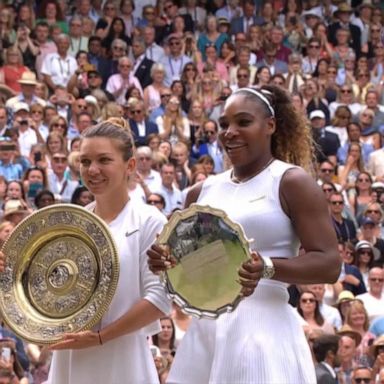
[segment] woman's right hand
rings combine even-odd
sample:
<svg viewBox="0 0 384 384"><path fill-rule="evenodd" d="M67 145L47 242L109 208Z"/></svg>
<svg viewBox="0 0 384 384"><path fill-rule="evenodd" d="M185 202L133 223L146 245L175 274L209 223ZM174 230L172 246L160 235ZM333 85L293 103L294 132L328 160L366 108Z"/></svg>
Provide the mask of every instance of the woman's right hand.
<svg viewBox="0 0 384 384"><path fill-rule="evenodd" d="M149 268L154 274L158 274L168 269L172 268L176 265L176 261L171 255L168 249L164 246L157 244L153 244L149 250L147 251Z"/></svg>

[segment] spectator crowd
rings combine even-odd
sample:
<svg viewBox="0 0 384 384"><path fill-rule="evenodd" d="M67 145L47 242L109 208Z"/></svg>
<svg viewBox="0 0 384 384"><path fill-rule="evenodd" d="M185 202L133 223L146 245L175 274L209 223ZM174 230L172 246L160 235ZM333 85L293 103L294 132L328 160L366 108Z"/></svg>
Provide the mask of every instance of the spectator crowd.
<svg viewBox="0 0 384 384"><path fill-rule="evenodd" d="M289 286L290 303L303 325L314 358L318 383L384 383L384 2L377 0L76 0L2 1L0 7L0 246L7 239L16 225L33 211L60 202L85 206L94 200L80 178L80 134L89 127L111 117L123 117L128 121L136 146L137 173L126 184L134 204L153 204L168 217L183 206L190 186L229 168L230 164L218 139L218 121L227 98L238 88L273 84L288 90L298 113L305 115L312 130L315 147L314 174L329 206L330 219L337 235L343 267L338 281L332 285ZM19 383L44 383L49 369L50 352L35 345L23 342L2 324L0 348L11 348L11 359L0 358L0 384ZM179 343L191 320L175 306L172 316L161 319L162 330L150 343L161 383L165 380Z"/></svg>

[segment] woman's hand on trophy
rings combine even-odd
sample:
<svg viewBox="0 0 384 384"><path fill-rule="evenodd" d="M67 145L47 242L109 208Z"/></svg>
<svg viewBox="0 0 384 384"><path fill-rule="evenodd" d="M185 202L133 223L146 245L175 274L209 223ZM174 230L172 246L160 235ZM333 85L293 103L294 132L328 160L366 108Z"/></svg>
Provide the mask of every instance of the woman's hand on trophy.
<svg viewBox="0 0 384 384"><path fill-rule="evenodd" d="M238 282L243 286L241 292L242 296L250 296L254 291L257 286L259 281L262 276L264 265L263 261L260 256L257 252L251 252L251 259L247 260L248 261L243 262L238 272L239 278Z"/></svg>
<svg viewBox="0 0 384 384"><path fill-rule="evenodd" d="M172 268L176 265L176 261L171 255L169 248L165 245L153 244L149 250L147 251L149 268L154 274L158 274L168 269Z"/></svg>
<svg viewBox="0 0 384 384"><path fill-rule="evenodd" d="M102 344L99 333L91 331L84 331L76 333L68 333L63 335L62 339L53 345L49 346L49 350L53 350L76 349L83 349L96 346Z"/></svg>

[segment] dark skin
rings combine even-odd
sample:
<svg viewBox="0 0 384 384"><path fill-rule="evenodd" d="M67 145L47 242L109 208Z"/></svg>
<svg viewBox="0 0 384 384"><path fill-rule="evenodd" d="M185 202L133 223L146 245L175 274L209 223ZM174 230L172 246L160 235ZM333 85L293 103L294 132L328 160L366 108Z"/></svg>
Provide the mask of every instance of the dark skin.
<svg viewBox="0 0 384 384"><path fill-rule="evenodd" d="M299 256L285 259L277 258L272 258L276 270L273 279L293 284L324 283L332 283L336 281L340 272L341 263L338 253L336 235L330 223L327 205L323 192L309 174L299 168L291 168L283 175L280 185L280 202L284 211L290 219L303 247L307 251ZM233 175L241 181L251 177L261 171L272 158L271 147L271 137L276 130L275 119L269 115L261 101L257 103L251 99L239 94L234 94L227 101L220 122L221 129L219 133L219 138L233 165ZM253 252L250 260L242 264L239 270L239 282L242 286L242 295L247 296L252 294L262 276L263 268L263 262L257 252ZM159 246L155 245L148 251L150 269L155 273L171 268L175 262ZM201 189L201 183L190 189L186 202L186 207L197 200Z"/></svg>

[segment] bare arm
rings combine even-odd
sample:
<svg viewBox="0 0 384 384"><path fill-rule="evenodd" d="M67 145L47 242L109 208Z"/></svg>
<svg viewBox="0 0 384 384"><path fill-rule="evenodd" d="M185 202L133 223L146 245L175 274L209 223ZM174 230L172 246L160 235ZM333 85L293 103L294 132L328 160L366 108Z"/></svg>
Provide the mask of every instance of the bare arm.
<svg viewBox="0 0 384 384"><path fill-rule="evenodd" d="M44 74L43 75L43 79L44 81L48 86L51 90L52 91L54 91L56 87L56 86L53 82L51 76Z"/></svg>
<svg viewBox="0 0 384 384"><path fill-rule="evenodd" d="M337 249L337 239L331 224L324 195L311 177L302 170L296 168L287 171L281 182L280 191L280 197L283 208L289 216L305 251L302 255L289 259L274 259L276 272L273 279L295 284L322 283L335 283L340 273L341 261Z"/></svg>

